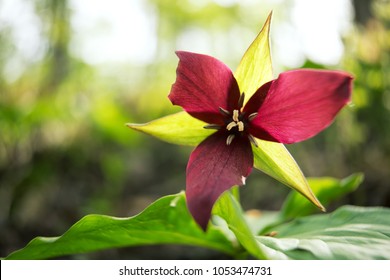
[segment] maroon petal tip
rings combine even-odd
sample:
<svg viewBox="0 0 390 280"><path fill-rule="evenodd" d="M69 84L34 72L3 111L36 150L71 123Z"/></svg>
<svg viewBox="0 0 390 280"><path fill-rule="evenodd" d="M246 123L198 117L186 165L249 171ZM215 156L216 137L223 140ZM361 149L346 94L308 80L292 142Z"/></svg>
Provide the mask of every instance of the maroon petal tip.
<svg viewBox="0 0 390 280"><path fill-rule="evenodd" d="M230 69L222 62L210 56L182 51L175 51L180 60L176 71L177 75L176 80L172 87L171 91L168 97L174 105L179 105L190 114L195 117L208 123L221 123L221 115L219 112L219 106L227 110L232 110L237 103L240 95L238 85Z"/></svg>
<svg viewBox="0 0 390 280"><path fill-rule="evenodd" d="M197 223L205 230L211 215L212 208L215 202L222 193L235 185L243 185L253 166L253 154L249 140L245 137L236 137L229 146L226 143L226 132L217 132L204 140L192 153L187 166L186 189L186 195L188 208Z"/></svg>
<svg viewBox="0 0 390 280"><path fill-rule="evenodd" d="M338 112L350 101L352 88L352 76L346 73L340 71L299 69L285 72L279 75L278 79L274 80L258 112L258 116L253 122L251 132L256 137L261 138L265 134L269 135L277 142L288 144L305 140L319 133L332 123Z"/></svg>

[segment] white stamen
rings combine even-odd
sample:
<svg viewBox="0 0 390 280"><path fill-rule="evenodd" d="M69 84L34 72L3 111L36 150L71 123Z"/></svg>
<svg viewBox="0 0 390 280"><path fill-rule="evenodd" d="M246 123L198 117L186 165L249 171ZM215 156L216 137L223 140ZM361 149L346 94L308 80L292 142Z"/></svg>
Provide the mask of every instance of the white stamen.
<svg viewBox="0 0 390 280"><path fill-rule="evenodd" d="M209 129L219 129L222 127L220 125L214 124L208 124L206 125L202 128Z"/></svg>
<svg viewBox="0 0 390 280"><path fill-rule="evenodd" d="M245 98L245 93L243 92L240 96L238 103L238 107L241 108L243 105Z"/></svg>
<svg viewBox="0 0 390 280"><path fill-rule="evenodd" d="M256 147L258 147L258 145L256 139L250 134L248 134L248 137L251 143Z"/></svg>
<svg viewBox="0 0 390 280"><path fill-rule="evenodd" d="M236 122L240 121L239 120L238 118L239 116L239 111L238 110L234 110L233 112L233 116L232 119Z"/></svg>
<svg viewBox="0 0 390 280"><path fill-rule="evenodd" d="M256 112L254 113L253 113L248 116L248 120L251 121L259 114Z"/></svg>
<svg viewBox="0 0 390 280"><path fill-rule="evenodd" d="M236 135L232 134L228 136L226 142L227 145L230 145L232 142L235 136Z"/></svg>
<svg viewBox="0 0 390 280"><path fill-rule="evenodd" d="M240 132L244 131L244 123L241 121L240 121L236 124L238 125L238 129Z"/></svg>
<svg viewBox="0 0 390 280"><path fill-rule="evenodd" d="M237 123L233 121L234 122L230 122L226 127L226 129L230 131L233 127L237 126Z"/></svg>
<svg viewBox="0 0 390 280"><path fill-rule="evenodd" d="M226 116L230 116L230 112L225 109L224 109L221 107L219 107L219 110L221 114Z"/></svg>
<svg viewBox="0 0 390 280"><path fill-rule="evenodd" d="M242 176L241 179L243 185L245 185L246 181L246 177Z"/></svg>

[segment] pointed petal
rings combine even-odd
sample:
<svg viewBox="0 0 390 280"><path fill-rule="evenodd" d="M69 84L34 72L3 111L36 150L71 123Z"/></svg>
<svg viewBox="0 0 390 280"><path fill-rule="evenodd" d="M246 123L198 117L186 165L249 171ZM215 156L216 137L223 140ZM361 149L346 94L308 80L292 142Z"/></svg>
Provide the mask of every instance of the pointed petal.
<svg viewBox="0 0 390 280"><path fill-rule="evenodd" d="M205 122L217 124L223 123L223 119L219 111L219 106L231 112L236 107L239 99L240 93L237 83L230 69L222 62L210 56L192 53L188 52L178 51L177 54L180 60L177 70L177 76L176 81L172 87L169 98L174 105L178 105L184 108L191 115Z"/></svg>
<svg viewBox="0 0 390 280"><path fill-rule="evenodd" d="M178 113L173 114L142 124L135 124L131 123L125 124L130 128L158 138L169 143L181 145L196 146L213 133L216 130L204 129L206 123L199 120L182 111Z"/></svg>
<svg viewBox="0 0 390 280"><path fill-rule="evenodd" d="M341 109L350 99L352 84L352 77L345 73L334 71L301 69L285 72L279 75L278 79L274 80L262 105L258 112L258 116L251 122L251 126L250 133L259 138L266 140L273 140L261 137L266 133L270 135L275 141L287 144L302 141L315 135L330 125L336 115Z"/></svg>
<svg viewBox="0 0 390 280"><path fill-rule="evenodd" d="M249 99L245 106L243 110L244 113L245 111L246 116L249 116L254 113L257 113L259 109L262 105L264 101L273 82L274 81L271 81L266 83L258 89L254 95ZM254 119L248 124L248 130L250 135L255 135L257 138L269 141L279 142L276 139L265 130L261 128L259 129L257 125L253 126L252 124L255 119L259 117L258 113Z"/></svg>
<svg viewBox="0 0 390 280"><path fill-rule="evenodd" d="M272 84L272 81L270 81L261 86L255 93L248 101L245 106L243 110L246 114L248 116L253 113L258 111L261 106L263 103Z"/></svg>
<svg viewBox="0 0 390 280"><path fill-rule="evenodd" d="M249 140L245 137L236 137L230 145L226 145L226 140L227 134L224 132L217 132L209 137L198 146L192 153L187 166L186 189L187 204L190 212L198 224L205 230L210 218L212 208L215 202L222 193L235 185L243 185L253 166L253 154Z"/></svg>
<svg viewBox="0 0 390 280"><path fill-rule="evenodd" d="M254 167L274 178L280 182L300 193L316 206L323 211L325 211L325 209L313 193L306 179L297 163L283 144L255 139L258 147L253 147L254 161Z"/></svg>
<svg viewBox="0 0 390 280"><path fill-rule="evenodd" d="M246 98L245 103L255 93L257 89L267 82L273 79L271 57L269 43L269 36L272 13L270 13L261 31L249 47L242 58L238 67L234 74L240 87L240 90L246 94Z"/></svg>

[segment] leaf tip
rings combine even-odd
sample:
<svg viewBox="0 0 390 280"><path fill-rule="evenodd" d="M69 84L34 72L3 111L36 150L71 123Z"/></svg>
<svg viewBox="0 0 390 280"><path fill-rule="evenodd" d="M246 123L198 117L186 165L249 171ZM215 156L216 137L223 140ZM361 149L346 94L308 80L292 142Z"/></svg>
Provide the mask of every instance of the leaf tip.
<svg viewBox="0 0 390 280"><path fill-rule="evenodd" d="M271 19L273 14L273 10L271 10L267 18L267 21Z"/></svg>
<svg viewBox="0 0 390 280"><path fill-rule="evenodd" d="M183 191L182 190L179 194L172 199L169 205L171 207L176 207L178 202L179 202L180 199L182 199L183 195L185 192Z"/></svg>
<svg viewBox="0 0 390 280"><path fill-rule="evenodd" d="M265 28L267 29L267 33L269 33L270 25L271 20L273 15L273 10L271 10L269 14L263 27L263 29Z"/></svg>
<svg viewBox="0 0 390 280"><path fill-rule="evenodd" d="M137 127L141 126L141 124L131 123L127 123L124 125L131 129L138 130L140 129Z"/></svg>
<svg viewBox="0 0 390 280"><path fill-rule="evenodd" d="M300 191L302 190L296 190L299 192L304 196L313 204L321 211L324 212L328 211L326 209L318 199L314 193L313 192L309 185L307 185L308 187L307 191L310 193L304 193Z"/></svg>
<svg viewBox="0 0 390 280"><path fill-rule="evenodd" d="M327 212L326 208L324 207L314 194L313 193L313 197L309 199L321 212Z"/></svg>

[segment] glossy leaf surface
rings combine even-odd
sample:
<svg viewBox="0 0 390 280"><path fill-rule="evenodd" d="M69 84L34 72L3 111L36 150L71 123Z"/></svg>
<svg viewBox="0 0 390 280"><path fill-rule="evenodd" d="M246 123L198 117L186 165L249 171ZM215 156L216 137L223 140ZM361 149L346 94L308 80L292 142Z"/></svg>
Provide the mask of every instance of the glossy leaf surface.
<svg viewBox="0 0 390 280"><path fill-rule="evenodd" d="M327 259L331 260L346 259L390 259L390 209L386 208L374 207L370 208L351 206L345 206L329 214L322 214L300 218L288 223L272 229L273 233L276 237L260 236L256 238L259 245L269 258L276 259Z"/></svg>
<svg viewBox="0 0 390 280"><path fill-rule="evenodd" d="M249 253L259 259L266 259L266 257L257 243L255 237L252 233L250 228L244 216L240 205L234 197L230 192L225 192L218 200L213 209L213 214L217 215L225 220L229 229L233 232L235 236L238 241L247 251Z"/></svg>
<svg viewBox="0 0 390 280"><path fill-rule="evenodd" d="M137 246L157 244L178 244L204 247L221 251L227 254L234 254L235 249L230 241L219 230L214 227L210 227L206 234L202 231L189 214L185 204L185 197L183 192L179 194L166 196L156 201L138 215L130 218L120 218L101 215L90 215L86 216L76 223L67 231L63 235L56 237L38 237L34 239L24 248L9 255L6 259L44 259L73 254L87 253L99 250L129 246Z"/></svg>

